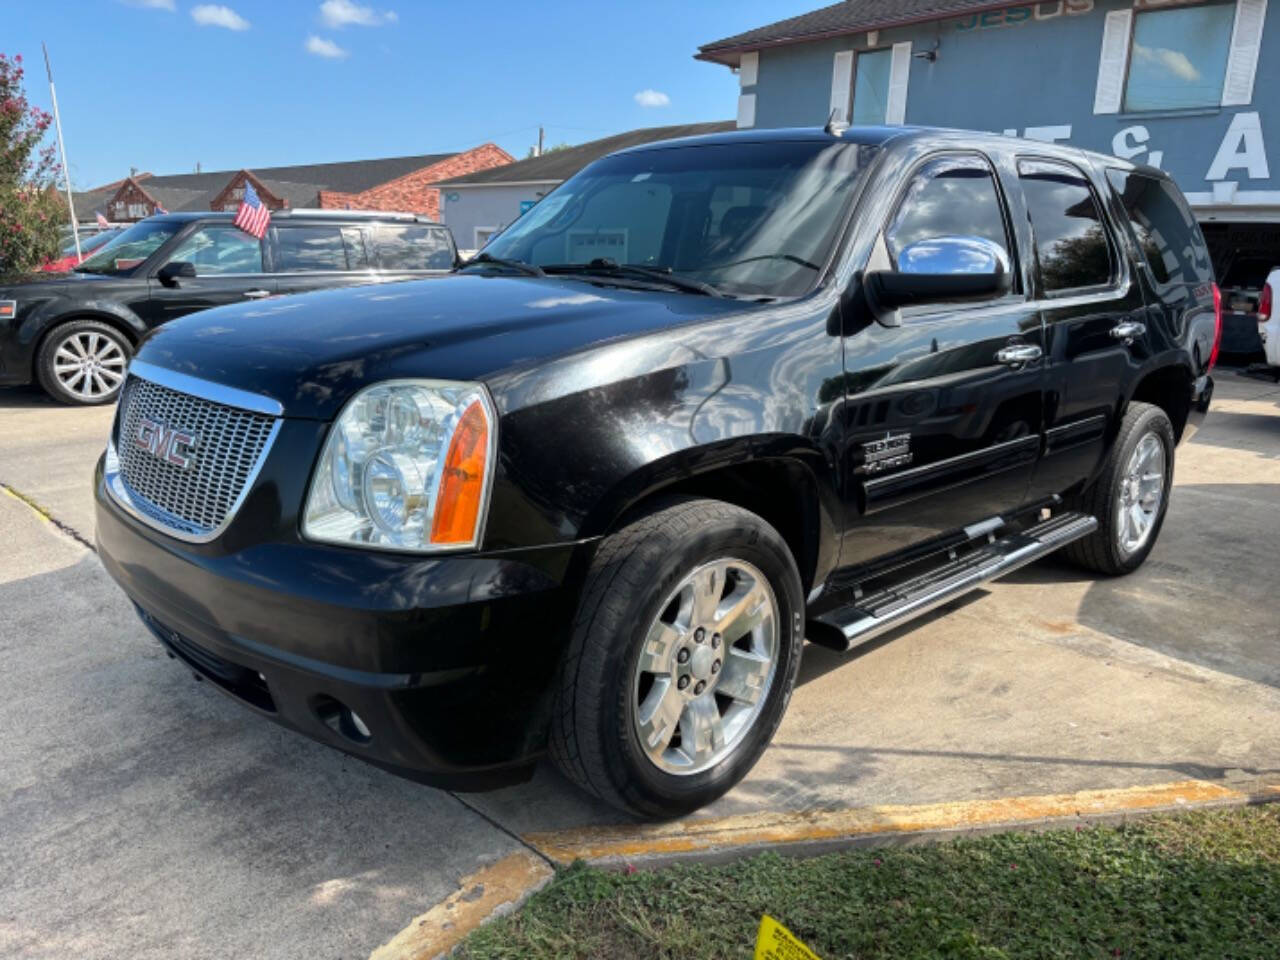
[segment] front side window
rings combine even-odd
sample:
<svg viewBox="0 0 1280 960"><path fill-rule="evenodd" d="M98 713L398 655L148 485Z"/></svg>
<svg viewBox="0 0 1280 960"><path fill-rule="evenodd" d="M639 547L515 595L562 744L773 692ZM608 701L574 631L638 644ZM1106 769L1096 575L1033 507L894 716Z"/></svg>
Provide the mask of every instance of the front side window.
<svg viewBox="0 0 1280 960"><path fill-rule="evenodd" d="M197 276L207 276L223 274L254 274L263 272L263 266L261 242L251 235L228 224L202 227L180 242L179 246L169 257L170 262L191 262L195 268Z"/></svg>
<svg viewBox="0 0 1280 960"><path fill-rule="evenodd" d="M98 274L119 274L135 268L173 237L184 224L177 222L162 220L140 222L117 235L103 247L79 265L76 271Z"/></svg>
<svg viewBox="0 0 1280 960"><path fill-rule="evenodd" d="M820 139L657 148L620 154L593 163L559 187L487 244L486 251L493 257L529 262L544 268L632 266L674 274L708 284L728 295L758 297L798 296L814 286L828 258L856 186L877 148Z"/></svg>
<svg viewBox="0 0 1280 960"><path fill-rule="evenodd" d="M1135 112L1218 106L1221 101L1236 6L1234 2L1144 11L1136 13L1124 99L1124 110Z"/></svg>
<svg viewBox="0 0 1280 960"><path fill-rule="evenodd" d="M454 264L453 249L445 232L440 228L421 225L380 225L374 228L373 235L378 267L385 270L450 270Z"/></svg>
<svg viewBox="0 0 1280 960"><path fill-rule="evenodd" d="M1111 252L1099 206L1085 176L1077 168L1057 162L1023 160L1018 163L1019 177L1031 222L1043 288L1046 294L1110 284L1114 275Z"/></svg>
<svg viewBox="0 0 1280 960"><path fill-rule="evenodd" d="M304 226L282 225L275 229L276 244L275 265L276 272L314 272L343 271L360 267L349 262L347 247L341 228L337 226Z"/></svg>
<svg viewBox="0 0 1280 960"><path fill-rule="evenodd" d="M859 52L856 58L852 116L852 123L856 125L883 125L886 121L892 57L892 50L888 48L882 50Z"/></svg>
<svg viewBox="0 0 1280 960"><path fill-rule="evenodd" d="M983 160L968 156L944 158L929 162L912 180L886 233L886 239L891 257L896 261L901 251L919 241L944 237L978 237L992 241L1009 254L1009 245L1002 207L991 171Z"/></svg>
<svg viewBox="0 0 1280 960"><path fill-rule="evenodd" d="M1175 192L1173 185L1159 178L1109 168L1106 176L1121 200L1139 246L1155 280L1159 283L1176 282L1192 284L1212 281L1212 272L1206 245L1198 225L1186 204Z"/></svg>

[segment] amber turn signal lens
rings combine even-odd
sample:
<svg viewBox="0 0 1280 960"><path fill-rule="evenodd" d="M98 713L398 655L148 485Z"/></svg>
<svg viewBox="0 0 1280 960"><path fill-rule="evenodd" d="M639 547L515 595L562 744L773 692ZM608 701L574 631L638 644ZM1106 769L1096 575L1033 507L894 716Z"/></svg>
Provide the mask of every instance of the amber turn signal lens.
<svg viewBox="0 0 1280 960"><path fill-rule="evenodd" d="M457 425L445 458L430 536L431 544L468 544L475 539L481 513L489 435L489 426L482 403L476 399L463 413Z"/></svg>

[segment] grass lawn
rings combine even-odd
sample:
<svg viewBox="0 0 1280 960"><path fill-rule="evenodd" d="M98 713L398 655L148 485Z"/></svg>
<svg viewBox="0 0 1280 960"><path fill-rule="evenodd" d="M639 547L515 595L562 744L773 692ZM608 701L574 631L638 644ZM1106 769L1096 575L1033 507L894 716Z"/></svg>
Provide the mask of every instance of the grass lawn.
<svg viewBox="0 0 1280 960"><path fill-rule="evenodd" d="M471 960L495 958L750 958L761 913L771 913L823 959L874 958L1126 957L1131 958L1280 958L1280 804L1152 817L1121 826L978 837L926 846L853 850L806 860L766 854L725 866L682 866L655 872L613 873L574 865L516 913L481 928L464 941L456 955Z"/></svg>

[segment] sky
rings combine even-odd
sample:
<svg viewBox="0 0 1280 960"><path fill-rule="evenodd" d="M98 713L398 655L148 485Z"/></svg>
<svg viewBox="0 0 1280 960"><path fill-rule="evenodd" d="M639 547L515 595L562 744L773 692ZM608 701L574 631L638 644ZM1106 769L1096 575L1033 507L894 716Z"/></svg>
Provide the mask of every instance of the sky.
<svg viewBox="0 0 1280 960"><path fill-rule="evenodd" d="M479 0L389 0L367 5L356 0L234 0L217 4L175 0L0 0L0 52L24 55L29 100L51 109L39 44L48 43L74 186L78 191L116 180L134 168L158 174L231 169L457 151L492 140L521 159L545 126L547 144L577 143L640 127L730 119L736 114L737 79L726 67L692 59L699 45L821 6L823 0L646 0L637 4L603 0Z"/></svg>

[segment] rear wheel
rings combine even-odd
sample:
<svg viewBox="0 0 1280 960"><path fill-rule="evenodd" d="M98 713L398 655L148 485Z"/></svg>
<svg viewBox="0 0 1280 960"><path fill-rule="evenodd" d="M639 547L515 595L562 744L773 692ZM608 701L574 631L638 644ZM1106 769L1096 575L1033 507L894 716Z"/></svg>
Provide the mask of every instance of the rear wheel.
<svg viewBox="0 0 1280 960"><path fill-rule="evenodd" d="M1080 509L1095 516L1100 521L1096 532L1067 546L1065 554L1081 566L1110 575L1127 574L1141 565L1153 548L1166 514L1174 464L1175 439L1172 424L1162 408L1144 403L1130 403L1098 480L1081 498Z"/></svg>
<svg viewBox="0 0 1280 960"><path fill-rule="evenodd" d="M794 560L781 536L757 515L717 500L685 500L644 516L603 540L588 573L559 685L551 736L551 756L564 773L584 788L623 810L646 817L669 817L687 813L719 797L745 776L769 742L787 705L801 658L803 596Z"/></svg>
<svg viewBox="0 0 1280 960"><path fill-rule="evenodd" d="M96 405L114 401L123 383L133 349L126 337L110 325L95 320L76 320L56 326L46 337L37 355L36 368L38 380L47 393L61 402L78 405Z"/></svg>

